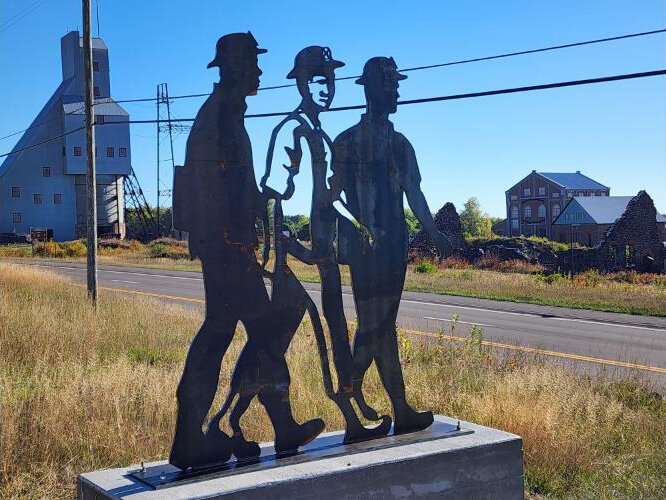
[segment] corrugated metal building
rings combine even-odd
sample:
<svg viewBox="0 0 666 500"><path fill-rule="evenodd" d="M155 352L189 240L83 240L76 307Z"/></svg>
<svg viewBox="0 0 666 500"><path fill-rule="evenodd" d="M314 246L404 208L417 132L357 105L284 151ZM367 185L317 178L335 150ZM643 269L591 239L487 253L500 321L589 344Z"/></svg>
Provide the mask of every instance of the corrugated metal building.
<svg viewBox="0 0 666 500"><path fill-rule="evenodd" d="M84 236L86 224L86 151L85 130L69 132L85 125L83 56L82 41L77 30L61 38L62 82L15 146L14 152L41 142L45 143L8 156L0 167L0 236L29 235L33 230L45 231L56 241L70 240ZM100 38L93 38L93 71L96 123L95 131L96 147L98 221L100 236L113 235L125 237L123 178L131 169L129 123L114 125L110 123L129 120L129 114L110 98L110 86L108 48Z"/></svg>

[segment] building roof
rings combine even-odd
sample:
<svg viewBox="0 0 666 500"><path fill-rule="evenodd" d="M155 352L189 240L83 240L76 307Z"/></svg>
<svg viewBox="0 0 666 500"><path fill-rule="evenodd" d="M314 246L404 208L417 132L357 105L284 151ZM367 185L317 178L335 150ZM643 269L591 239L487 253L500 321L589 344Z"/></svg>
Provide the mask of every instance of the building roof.
<svg viewBox="0 0 666 500"><path fill-rule="evenodd" d="M99 49L108 50L108 48L105 43L101 38L94 37L93 36L91 40L92 44L92 48L95 49ZM79 37L79 47L83 47L83 37Z"/></svg>
<svg viewBox="0 0 666 500"><path fill-rule="evenodd" d="M635 197L631 196L592 196L590 197L575 197L573 198L590 216L597 224L610 224L616 221L626 210L628 203Z"/></svg>
<svg viewBox="0 0 666 500"><path fill-rule="evenodd" d="M538 172L539 175L567 189L608 189L608 187L603 185L584 175L578 171L573 173L563 172L558 173L550 172Z"/></svg>
<svg viewBox="0 0 666 500"><path fill-rule="evenodd" d="M96 115L119 116L130 116L127 112L114 101L110 98L105 98L101 99L94 100L94 110ZM81 115L85 114L85 102L71 102L63 104L63 110L67 115L72 114L76 115L81 114Z"/></svg>

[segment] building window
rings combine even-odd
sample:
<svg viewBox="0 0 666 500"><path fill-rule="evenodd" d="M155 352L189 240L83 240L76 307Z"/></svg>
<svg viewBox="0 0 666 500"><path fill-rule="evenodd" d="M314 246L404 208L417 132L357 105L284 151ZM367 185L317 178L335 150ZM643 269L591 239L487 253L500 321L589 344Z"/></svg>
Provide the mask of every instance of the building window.
<svg viewBox="0 0 666 500"><path fill-rule="evenodd" d="M33 196L33 203L36 204L40 204L40 206L43 202L43 195L39 193L35 193Z"/></svg>
<svg viewBox="0 0 666 500"><path fill-rule="evenodd" d="M524 209L524 215L525 219L531 219L532 215L531 207L530 206L526 206Z"/></svg>
<svg viewBox="0 0 666 500"><path fill-rule="evenodd" d="M523 196L529 196L531 195L531 191L530 188L524 188L523 191Z"/></svg>
<svg viewBox="0 0 666 500"><path fill-rule="evenodd" d="M607 196L607 193L606 192L602 192L601 191L600 196Z"/></svg>
<svg viewBox="0 0 666 500"><path fill-rule="evenodd" d="M106 150L106 156L109 157L114 157L114 148L112 147L107 147Z"/></svg>
<svg viewBox="0 0 666 500"><path fill-rule="evenodd" d="M568 197L571 198L573 197L573 192L569 191L567 194Z"/></svg>
<svg viewBox="0 0 666 500"><path fill-rule="evenodd" d="M95 97L99 97L100 95L100 90L98 86L94 86L94 95Z"/></svg>
<svg viewBox="0 0 666 500"><path fill-rule="evenodd" d="M518 219L512 219L511 222L512 229L518 229L519 225L518 223Z"/></svg>
<svg viewBox="0 0 666 500"><path fill-rule="evenodd" d="M558 192L553 192L552 194L552 198L559 198L560 193Z"/></svg>
<svg viewBox="0 0 666 500"><path fill-rule="evenodd" d="M96 115L95 120L95 124L101 125L105 124L105 115Z"/></svg>
<svg viewBox="0 0 666 500"><path fill-rule="evenodd" d="M546 217L546 206L544 205L539 205L538 210L538 215L539 219L545 219Z"/></svg>
<svg viewBox="0 0 666 500"><path fill-rule="evenodd" d="M94 72L98 72L99 70L99 62L97 61L93 61L93 70Z"/></svg>
<svg viewBox="0 0 666 500"><path fill-rule="evenodd" d="M12 187L11 190L11 197L14 198L19 198L21 192L20 187Z"/></svg>
<svg viewBox="0 0 666 500"><path fill-rule="evenodd" d="M75 146L74 149L74 156L82 156L82 147L78 146Z"/></svg>
<svg viewBox="0 0 666 500"><path fill-rule="evenodd" d="M48 167L43 167L43 177L50 177L51 175L51 168L47 166Z"/></svg>
<svg viewBox="0 0 666 500"><path fill-rule="evenodd" d="M119 147L118 149L118 153L119 157L126 157L127 155L127 148L123 147Z"/></svg>
<svg viewBox="0 0 666 500"><path fill-rule="evenodd" d="M510 200L513 201L517 201L518 197L517 195L510 195Z"/></svg>
<svg viewBox="0 0 666 500"><path fill-rule="evenodd" d="M519 216L519 210L517 206L513 206L512 208L511 206L511 217L516 218L520 217Z"/></svg>
<svg viewBox="0 0 666 500"><path fill-rule="evenodd" d="M546 188L544 187L538 187L538 194L541 195L545 195L546 193Z"/></svg>
<svg viewBox="0 0 666 500"><path fill-rule="evenodd" d="M55 193L53 196L53 203L56 204L62 204L62 194L60 193Z"/></svg>
<svg viewBox="0 0 666 500"><path fill-rule="evenodd" d="M593 191L591 193L590 191L590 196L597 196L597 193Z"/></svg>
<svg viewBox="0 0 666 500"><path fill-rule="evenodd" d="M560 213L560 208L559 204L555 204L554 206L553 204L552 210L553 218L556 218Z"/></svg>
<svg viewBox="0 0 666 500"><path fill-rule="evenodd" d="M13 223L17 224L20 223L21 223L21 213L17 212L14 212L13 215Z"/></svg>

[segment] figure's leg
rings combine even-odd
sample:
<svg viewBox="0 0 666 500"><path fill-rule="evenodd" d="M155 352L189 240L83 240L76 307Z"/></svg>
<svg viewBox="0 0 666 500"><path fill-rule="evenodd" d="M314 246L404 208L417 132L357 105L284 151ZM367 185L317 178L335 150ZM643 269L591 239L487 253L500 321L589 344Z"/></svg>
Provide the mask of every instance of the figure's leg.
<svg viewBox="0 0 666 500"><path fill-rule="evenodd" d="M287 363L283 356L276 356L267 352L265 356L260 356L262 374L261 379L268 375L273 382L266 390L262 390L257 397L266 410L273 426L275 434L275 450L277 454L284 454L295 453L299 447L311 441L322 432L325 426L321 419L313 419L299 425L293 417L289 395L289 385L290 381Z"/></svg>
<svg viewBox="0 0 666 500"><path fill-rule="evenodd" d="M240 420L242 416L247 410L255 394L252 393L239 396L238 400L231 412L230 417L230 425L233 432L231 445L233 449L233 452L237 459L247 459L259 457L261 451L259 444L253 441L247 441L244 436L240 424Z"/></svg>
<svg viewBox="0 0 666 500"><path fill-rule="evenodd" d="M374 356L380 377L391 401L394 413L395 422L394 433L401 433L421 430L430 426L433 422L433 415L429 411L417 412L407 403L402 369L400 363L397 337L396 322L404 278L404 272L391 274L389 269L382 276L391 276L393 283L386 287L387 293L377 305L377 316L380 321L377 334L377 343Z"/></svg>
<svg viewBox="0 0 666 500"><path fill-rule="evenodd" d="M373 408L369 406L365 400L362 390L363 379L373 360L373 355L375 348L375 330L365 320L365 316L364 306L361 301L357 301L357 320L358 326L354 336L352 377L353 387L353 395L364 417L371 420L377 420L379 417L377 413Z"/></svg>
<svg viewBox="0 0 666 500"><path fill-rule="evenodd" d="M334 362L338 379L338 392L352 392L351 374L352 370L352 354L349 340L349 336L343 304L341 286L341 280L339 268L336 262L327 259L318 266L321 280L322 302L324 317L329 328Z"/></svg>
<svg viewBox="0 0 666 500"><path fill-rule="evenodd" d="M169 462L183 469L208 463L227 461L230 455L226 441L227 436L217 428L206 434L202 432L202 427L216 393L222 359L233 337L237 321L233 316L233 312L226 308L219 294L228 284L218 265L219 259L212 259L204 252L200 252L205 272L204 279L206 298L206 319L192 342L187 355L183 372L177 390L178 411L175 435Z"/></svg>
<svg viewBox="0 0 666 500"><path fill-rule="evenodd" d="M223 462L229 459L230 451L224 441L226 436L217 428L206 434L202 433L202 426L207 415L216 392L222 359L233 337L236 322L224 321L209 317L205 321L192 343L187 355L183 372L177 391L178 413L175 435L170 457L170 463L184 469L188 467L214 462ZM217 451L213 454L206 442L212 440L216 442L212 444Z"/></svg>

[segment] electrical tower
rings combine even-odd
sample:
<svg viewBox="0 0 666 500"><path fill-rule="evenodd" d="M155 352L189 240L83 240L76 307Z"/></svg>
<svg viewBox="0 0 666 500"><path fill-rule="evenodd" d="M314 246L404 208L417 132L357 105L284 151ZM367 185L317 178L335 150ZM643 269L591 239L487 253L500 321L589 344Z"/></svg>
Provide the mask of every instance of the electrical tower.
<svg viewBox="0 0 666 500"><path fill-rule="evenodd" d="M156 101L157 121L157 227L158 237L171 231L171 227L161 227L160 214L160 207L169 207L172 194L172 186L175 164L173 144L174 136L190 130L191 126L172 122L171 102L169 98L167 83L157 84L157 97ZM166 163L168 168L164 169L162 163ZM168 140L168 149L166 143Z"/></svg>
<svg viewBox="0 0 666 500"><path fill-rule="evenodd" d="M146 200L137 178L133 169L131 167L130 174L123 179L125 198L125 203L126 211L132 208L143 231L143 239L148 240L158 236L157 226L155 218Z"/></svg>

